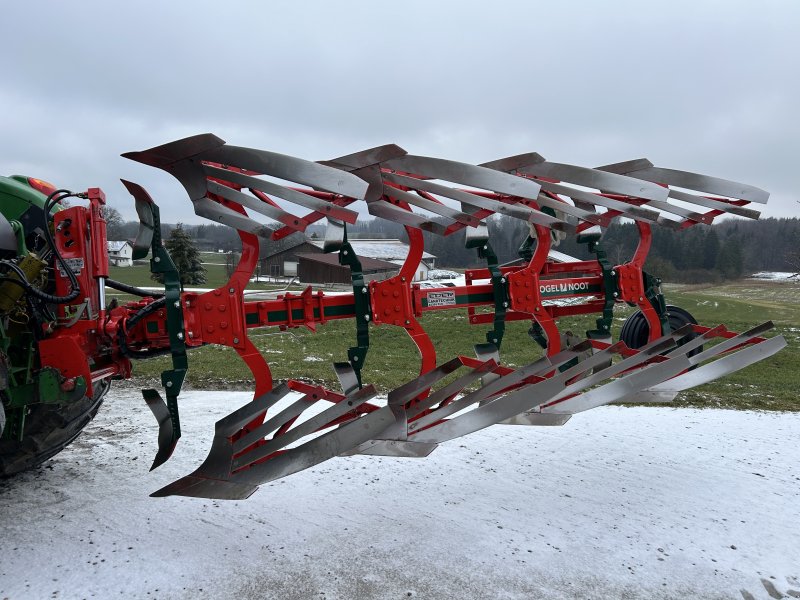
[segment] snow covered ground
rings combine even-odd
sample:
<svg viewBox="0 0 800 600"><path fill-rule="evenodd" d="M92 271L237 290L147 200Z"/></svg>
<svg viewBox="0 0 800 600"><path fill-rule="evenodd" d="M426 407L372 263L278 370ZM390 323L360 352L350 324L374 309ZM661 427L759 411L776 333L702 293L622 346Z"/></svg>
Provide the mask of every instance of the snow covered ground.
<svg viewBox="0 0 800 600"><path fill-rule="evenodd" d="M786 272L759 272L752 275L751 279L755 279L768 280L782 282L800 282L800 278L798 278L796 273Z"/></svg>
<svg viewBox="0 0 800 600"><path fill-rule="evenodd" d="M800 591L800 415L706 410L607 407L576 416L561 429L500 426L442 445L427 459L339 458L263 487L247 501L228 502L186 498L151 499L147 494L198 466L209 447L215 421L250 398L245 393L189 392L183 397L184 435L172 460L153 473L147 473L155 448L156 424L135 390L122 389L111 392L101 413L77 442L41 469L0 484L0 598L253 598L302 599L411 598L705 598L775 598Z"/></svg>

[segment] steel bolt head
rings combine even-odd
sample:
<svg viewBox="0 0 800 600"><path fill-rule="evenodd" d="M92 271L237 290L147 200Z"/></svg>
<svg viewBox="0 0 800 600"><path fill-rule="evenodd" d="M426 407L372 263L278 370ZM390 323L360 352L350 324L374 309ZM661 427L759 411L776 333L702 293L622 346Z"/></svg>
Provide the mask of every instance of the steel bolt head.
<svg viewBox="0 0 800 600"><path fill-rule="evenodd" d="M184 334L182 332L178 332L176 336L178 339L183 340L184 338Z"/></svg>
<svg viewBox="0 0 800 600"><path fill-rule="evenodd" d="M233 339L233 343L236 344L238 344L240 340L238 340L240 339L236 337Z"/></svg>
<svg viewBox="0 0 800 600"><path fill-rule="evenodd" d="M171 387L173 386L173 382L172 381L168 381L167 383L166 381L166 387Z"/></svg>
<svg viewBox="0 0 800 600"><path fill-rule="evenodd" d="M235 294L235 289L233 288L229 288L229 293L233 294L234 292Z"/></svg>
<svg viewBox="0 0 800 600"><path fill-rule="evenodd" d="M177 300L174 302L174 306L177 308L181 307L180 306L180 302L181 301Z"/></svg>
<svg viewBox="0 0 800 600"><path fill-rule="evenodd" d="M158 262L162 261L161 260L159 256L155 256L157 257L154 257L154 262L158 263Z"/></svg>

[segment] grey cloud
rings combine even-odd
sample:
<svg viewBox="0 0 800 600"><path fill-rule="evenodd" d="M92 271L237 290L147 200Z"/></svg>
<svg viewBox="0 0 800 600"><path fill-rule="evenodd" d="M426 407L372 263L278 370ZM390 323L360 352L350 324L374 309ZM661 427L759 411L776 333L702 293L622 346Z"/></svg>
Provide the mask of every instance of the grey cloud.
<svg viewBox="0 0 800 600"><path fill-rule="evenodd" d="M613 3L417 2L388 5L371 2L18 3L5 9L1 25L3 85L0 94L0 173L21 171L76 188L100 185L129 219L134 215L117 177L139 180L162 203L165 220L193 220L181 187L165 173L118 158L121 152L141 149L208 130L238 145L262 147L315 160L393 141L413 152L475 162L534 149L552 160L595 165L646 155L657 164L742 180L773 192L767 215L796 215L794 160L800 153L800 126L795 114L800 98L800 45L794 31L800 6L789 2L715 2Z"/></svg>

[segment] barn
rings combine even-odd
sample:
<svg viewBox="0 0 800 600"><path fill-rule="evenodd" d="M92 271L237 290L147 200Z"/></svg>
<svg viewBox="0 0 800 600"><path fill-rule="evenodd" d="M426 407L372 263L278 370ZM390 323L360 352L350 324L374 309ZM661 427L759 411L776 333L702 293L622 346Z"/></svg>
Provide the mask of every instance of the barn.
<svg viewBox="0 0 800 600"><path fill-rule="evenodd" d="M397 239L350 239L350 243L357 255L361 258L368 258L391 263L398 267L404 263L409 251L409 245ZM427 252L423 252L422 260L414 277L414 281L426 280L428 271L435 268L435 256ZM323 245L322 241L311 240L311 243L321 250Z"/></svg>
<svg viewBox="0 0 800 600"><path fill-rule="evenodd" d="M340 283L347 284L351 283L351 275L350 268L339 264L339 257L337 253L314 253L302 254L298 255L298 275L301 282L308 283ZM394 263L363 257L359 257L365 281L382 280L397 274L399 267Z"/></svg>
<svg viewBox="0 0 800 600"><path fill-rule="evenodd" d="M324 241L309 238L304 233L298 232L277 241L262 241L260 254L261 274L273 277L290 277L299 276L301 281L308 283L350 282L349 272L346 267L339 266L337 253L327 254L323 252ZM397 239L350 239L350 243L360 259L365 273L370 263L372 279L379 273L396 273L408 255L409 249L408 245ZM422 261L414 278L415 281L427 279L427 272L435 267L435 256L424 251ZM338 269L344 269L348 276L342 280ZM300 273L301 256L304 264L303 272Z"/></svg>

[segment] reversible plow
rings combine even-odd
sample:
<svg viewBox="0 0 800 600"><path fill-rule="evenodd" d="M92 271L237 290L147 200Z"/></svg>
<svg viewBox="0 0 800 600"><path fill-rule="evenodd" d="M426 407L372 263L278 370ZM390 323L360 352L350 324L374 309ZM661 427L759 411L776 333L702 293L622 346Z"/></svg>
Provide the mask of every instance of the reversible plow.
<svg viewBox="0 0 800 600"><path fill-rule="evenodd" d="M475 165L410 154L396 145L387 145L317 163L268 151L232 146L208 133L122 156L170 172L185 187L197 215L236 229L243 245L240 260L227 284L206 293L182 289L179 274L161 241L159 209L141 185L123 181L135 200L140 222L133 258L150 256L151 271L164 275L163 296L108 280L101 191L83 193L91 205L52 210L68 193L52 191L42 209L40 246L24 248L25 224L9 218L3 249L18 252L17 260L6 259L5 287L23 290L31 315L40 303L55 305L53 320L37 326L37 368L46 375L59 403L101 395L109 378L129 377L133 360L169 353L173 364L161 377L165 398L154 388L143 393L160 426L154 469L168 459L180 436L179 397L191 350L211 343L233 348L253 373L254 399L217 423L210 454L197 470L153 494L245 499L262 484L337 457L357 454L424 458L440 444L496 424L563 425L573 414L614 402L669 402L680 392L714 380L775 354L786 344L782 337L764 337L773 325L769 321L743 333L698 324L687 311L666 304L659 279L644 271L653 225L681 230L726 214L758 219L754 205L767 203L768 194L758 188L717 178L657 167L643 159L592 168L550 162L534 152ZM256 269L261 244L277 241L325 221L324 252L334 253L351 274L352 292L333 294L314 289L249 300L244 292ZM354 342L333 366L342 390L333 390L301 380L274 383L269 365L247 334L253 328L316 328L338 319L355 319ZM405 226L409 252L397 274L381 281L366 278L347 229L364 216L368 214ZM362 375L370 350L370 329L376 326L403 327L419 350L420 368L404 384L382 396ZM423 232L446 237L460 231L487 266L466 271L462 285L423 288L415 279L424 251ZM466 311L469 323L490 329L471 356L439 357L423 325L425 312L454 309ZM517 262L500 264L492 248L486 221L495 214L523 221L526 233ZM516 369L502 363L504 333L513 321L524 321L543 356ZM613 265L604 251L603 230L619 217L636 222L639 244L628 263ZM23 396L17 370L6 376L7 437L22 438L26 429L13 409ZM30 255L52 265L53 291L44 293L20 261ZM558 329L559 318L597 314L596 325L583 339ZM586 244L593 260L570 259L554 252L554 245L567 234ZM623 303L637 308L615 341L611 336L614 307ZM142 296L142 300L121 305L105 303L105 285ZM80 222L86 235L65 235ZM7 314L23 299L20 292Z"/></svg>

